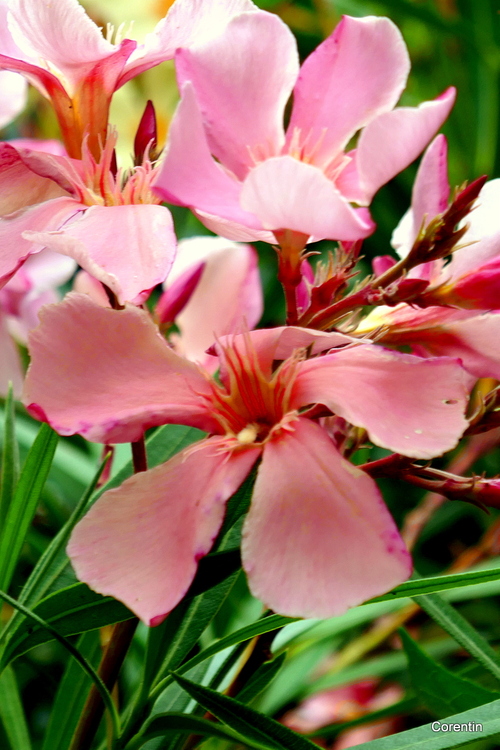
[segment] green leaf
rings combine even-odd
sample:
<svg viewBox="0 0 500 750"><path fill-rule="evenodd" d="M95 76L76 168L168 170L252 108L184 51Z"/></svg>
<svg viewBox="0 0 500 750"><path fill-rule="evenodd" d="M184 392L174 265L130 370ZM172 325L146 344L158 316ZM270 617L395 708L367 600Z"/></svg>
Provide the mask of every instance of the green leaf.
<svg viewBox="0 0 500 750"><path fill-rule="evenodd" d="M467 586L471 586L500 580L500 568L493 569L485 569L455 574L437 576L407 581L386 594L375 598L366 603L373 603L408 597L413 597Z"/></svg>
<svg viewBox="0 0 500 750"><path fill-rule="evenodd" d="M0 598L16 609L20 610L28 618L51 633L54 638L68 651L92 680L100 694L112 723L112 733L113 739L117 738L120 733L120 721L115 705L107 688L100 676L93 667L71 642L48 622L42 619L39 615L23 605L5 592L0 590Z"/></svg>
<svg viewBox="0 0 500 750"><path fill-rule="evenodd" d="M317 746L308 740L270 718L254 710L234 699L192 682L177 674L172 676L184 690L206 710L228 725L232 729L237 732L248 741L257 742L272 748L291 750L317 750Z"/></svg>
<svg viewBox="0 0 500 750"><path fill-rule="evenodd" d="M156 716L144 727L144 733L132 739L126 746L126 750L137 750L150 740L159 737L166 737L180 733L217 737L226 740L236 741L240 744L247 742L240 735L221 725L202 718L180 713L168 712ZM251 746L257 748L268 747L258 743L251 743Z"/></svg>
<svg viewBox="0 0 500 750"><path fill-rule="evenodd" d="M31 750L31 745L28 730L15 675L13 670L9 666L0 677L0 721L3 726L10 745L11 750Z"/></svg>
<svg viewBox="0 0 500 750"><path fill-rule="evenodd" d="M15 434L15 412L12 385L9 382L9 388L5 404L4 430L1 471L0 476L0 532L2 531L10 504L13 497L19 474L19 452Z"/></svg>
<svg viewBox="0 0 500 750"><path fill-rule="evenodd" d="M472 625L464 618L449 604L436 594L415 597L415 602L425 611L464 648L500 681L500 661L498 655Z"/></svg>
<svg viewBox="0 0 500 750"><path fill-rule="evenodd" d="M446 722L435 721L420 727L402 732L398 734L364 743L355 746L356 750L445 750L469 743L476 739L483 740L500 732L500 700L495 701L453 716L447 717ZM449 725L460 724L460 729L456 731L442 729Z"/></svg>
<svg viewBox="0 0 500 750"><path fill-rule="evenodd" d="M36 510L42 490L51 466L58 439L57 434L47 425L43 423L29 452L23 467L16 489L5 520L5 524L0 541L0 589L8 589L28 530Z"/></svg>
<svg viewBox="0 0 500 750"><path fill-rule="evenodd" d="M176 672L182 674L217 653L229 647L251 639L260 635L279 629L292 622L297 621L297 618L291 618L273 614L240 629L218 640L183 664Z"/></svg>
<svg viewBox="0 0 500 750"><path fill-rule="evenodd" d="M247 704L262 692L274 679L280 670L286 658L286 653L283 653L273 659L267 661L260 665L247 683L237 695L237 700L242 703Z"/></svg>
<svg viewBox="0 0 500 750"><path fill-rule="evenodd" d="M439 717L446 717L453 713L462 711L491 702L500 698L499 694L479 686L469 680L460 677L436 662L424 652L416 642L404 630L399 631L408 660L412 685L422 702L429 711Z"/></svg>
<svg viewBox="0 0 500 750"><path fill-rule="evenodd" d="M55 577L59 577L62 557L62 566L66 568L67 558L64 550L68 539L72 530L81 516L95 488L107 461L103 461L89 486L75 508L70 518L50 543L37 562L18 598L20 602L28 606L32 606L39 600L45 596ZM20 612L16 611L6 625L0 636L0 644L23 617Z"/></svg>
<svg viewBox="0 0 500 750"><path fill-rule="evenodd" d="M92 682L88 676L74 659L70 659L58 689L52 709L48 726L45 735L42 750L67 750L85 703ZM102 652L100 644L99 633L95 631L90 631L82 635L77 644L77 650L97 669Z"/></svg>
<svg viewBox="0 0 500 750"><path fill-rule="evenodd" d="M110 597L105 597L94 592L85 583L78 583L60 590L42 600L33 609L33 613L55 628L63 636L75 635L129 619L135 616L124 605ZM0 665L0 668L35 646L53 639L54 635L43 627L25 618L12 633L6 644Z"/></svg>

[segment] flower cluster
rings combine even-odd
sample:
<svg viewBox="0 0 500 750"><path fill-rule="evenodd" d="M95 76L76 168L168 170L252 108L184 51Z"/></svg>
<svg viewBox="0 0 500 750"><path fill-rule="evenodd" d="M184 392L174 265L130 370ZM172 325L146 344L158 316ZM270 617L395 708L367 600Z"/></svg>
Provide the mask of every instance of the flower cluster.
<svg viewBox="0 0 500 750"><path fill-rule="evenodd" d="M105 37L75 0L7 0L1 4L0 67L5 123L22 109L26 78L51 102L60 128L62 142L17 140L0 143L0 347L0 387L10 379L19 393L23 374L12 336L24 343L28 327L30 363L22 396L28 412L64 435L78 434L93 442L142 444L146 429L172 423L197 427L207 435L155 469L136 465L136 473L119 487L104 493L74 529L67 549L78 578L97 591L120 599L149 626L160 623L191 587L199 559L210 551L223 522L226 502L256 467L251 504L242 529L241 554L251 592L277 613L301 617L329 617L390 589L411 575L411 558L374 479L393 475L423 487L434 481L450 497L498 505L495 481L446 475L421 464L454 448L465 431L484 429L483 413L467 420L467 401L477 378L500 378L500 357L492 345L500 326L497 288L500 278L499 184L479 180L449 196L444 135L435 137L420 163L410 209L393 235L393 245L400 257L378 256L371 276L356 281L362 241L376 230L368 208L378 190L422 153L449 114L456 94L452 88L417 107L397 106L409 73L409 57L400 32L388 18L345 18L300 67L294 36L278 16L262 11L249 0L175 0L168 13L141 45L132 39ZM136 75L173 58L181 97L162 152L153 105L149 103L138 127L133 165L118 165L117 132L108 118L113 93ZM286 325L257 329L263 306L256 250L244 243L259 240L275 246L287 313ZM188 208L217 236L176 240L172 214L163 202ZM359 467L349 459L367 441L397 455ZM325 238L339 243L336 251L312 266L310 245ZM71 292L59 303L55 289L78 268Z"/></svg>

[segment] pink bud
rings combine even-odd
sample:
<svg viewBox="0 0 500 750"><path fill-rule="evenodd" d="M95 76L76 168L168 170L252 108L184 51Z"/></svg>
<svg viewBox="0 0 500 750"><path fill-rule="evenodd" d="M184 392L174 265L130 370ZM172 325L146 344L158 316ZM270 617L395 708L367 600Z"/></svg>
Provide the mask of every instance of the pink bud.
<svg viewBox="0 0 500 750"><path fill-rule="evenodd" d="M188 302L199 282L205 266L204 262L187 269L161 296L156 309L156 314L161 326L172 323Z"/></svg>
<svg viewBox="0 0 500 750"><path fill-rule="evenodd" d="M148 100L143 114L140 121L134 141L134 155L136 164L142 164L145 155L148 149L152 152L156 151L157 144L157 126L155 110L152 101Z"/></svg>

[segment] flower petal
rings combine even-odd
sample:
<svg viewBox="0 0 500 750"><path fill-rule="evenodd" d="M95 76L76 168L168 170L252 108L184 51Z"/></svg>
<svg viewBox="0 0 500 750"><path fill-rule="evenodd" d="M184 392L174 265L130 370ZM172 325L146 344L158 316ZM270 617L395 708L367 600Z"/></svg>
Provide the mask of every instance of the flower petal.
<svg viewBox="0 0 500 750"><path fill-rule="evenodd" d="M114 53L115 47L104 39L100 29L94 23L77 0L10 0L9 5L10 12L9 27L15 40L34 60L41 58L57 67L74 86L81 79L81 69Z"/></svg>
<svg viewBox="0 0 500 750"><path fill-rule="evenodd" d="M177 109L169 129L169 142L166 155L159 169L153 188L165 201L202 210L248 227L261 230L262 226L256 217L243 210L239 203L241 184L224 171L212 157L208 146L200 113L192 85L186 82L182 91L182 99Z"/></svg>
<svg viewBox="0 0 500 750"><path fill-rule="evenodd" d="M123 311L103 308L87 296L72 293L60 304L45 307L40 314L41 324L30 336L31 364L25 385L24 402L33 415L48 422L62 435L78 433L95 442L131 442L137 440L147 427L169 423L185 424L217 432L217 425L208 412L204 399L211 391L206 379L195 365L175 354L160 335L147 313L130 305Z"/></svg>
<svg viewBox="0 0 500 750"><path fill-rule="evenodd" d="M314 151L314 163L319 164L335 155L343 149L354 133L381 113L393 109L405 86L410 67L410 61L404 41L398 29L389 19L372 17L358 18L344 16L335 30L306 60L302 67L294 92L294 105L287 138L289 143L296 127L301 131L302 139L310 146L318 144Z"/></svg>
<svg viewBox="0 0 500 750"><path fill-rule="evenodd" d="M387 591L410 576L411 559L373 479L342 458L322 429L301 417L293 425L293 431L284 433L266 444L262 462L259 468L251 505L243 530L242 557L252 593L273 610L283 615L303 617L329 617L341 614L348 608Z"/></svg>
<svg viewBox="0 0 500 750"><path fill-rule="evenodd" d="M75 259L79 265L112 290L117 296L120 302L133 301L165 279L172 265L176 248L176 241L171 214L166 207L146 204L116 206L92 206L79 218L55 232L24 232L24 237Z"/></svg>
<svg viewBox="0 0 500 750"><path fill-rule="evenodd" d="M222 523L226 501L236 490L249 472L259 453L256 449L236 453L229 457L226 452L219 451L220 439L213 438L197 445L198 449L181 452L165 464L131 477L119 487L104 493L74 529L67 549L78 577L100 593L112 596L122 601L148 625L158 625L187 592L196 572L198 559L209 551Z"/></svg>
<svg viewBox="0 0 500 750"><path fill-rule="evenodd" d="M7 395L9 383L12 382L14 398L19 398L22 391L22 387L24 376L20 356L17 347L8 330L6 317L0 311L0 394L3 398Z"/></svg>
<svg viewBox="0 0 500 750"><path fill-rule="evenodd" d="M28 206L34 205L63 195L67 195L67 191L53 180L51 174L40 174L38 169L33 169L25 160L35 153L24 149L18 149L8 142L0 143L0 216L5 216ZM44 154L42 160L48 155Z"/></svg>
<svg viewBox="0 0 500 750"><path fill-rule="evenodd" d="M286 25L276 16L266 13L245 13L230 20L224 33L206 43L179 51L176 56L176 66L180 89L187 80L193 84L203 117L208 144L213 155L241 180L257 160L278 154L284 142L283 113L297 76L299 65L295 39Z"/></svg>
<svg viewBox="0 0 500 750"><path fill-rule="evenodd" d="M346 167L337 180L338 187L348 199L368 205L379 188L410 164L420 153L448 116L455 100L455 91L452 87L436 99L422 104L416 108L403 107L381 114L366 126L360 136L358 146L354 154L354 160Z"/></svg>
<svg viewBox="0 0 500 750"><path fill-rule="evenodd" d="M131 56L119 81L120 86L140 73L162 62L173 58L177 49L188 47L195 43L202 43L211 39L222 31L232 17L239 13L259 10L251 0L176 0L164 18L160 20L153 32L147 35L144 42Z"/></svg>
<svg viewBox="0 0 500 750"><path fill-rule="evenodd" d="M294 388L294 408L314 403L321 403L346 420L367 430L370 440L382 447L416 458L431 458L454 448L468 424L464 416L467 401L466 374L457 361L447 358L425 359L373 346L361 345L302 362Z"/></svg>
<svg viewBox="0 0 500 750"><path fill-rule="evenodd" d="M0 89L1 93L0 108L0 128L3 128L22 112L27 102L27 83L19 74L8 71L0 71Z"/></svg>
<svg viewBox="0 0 500 750"><path fill-rule="evenodd" d="M8 281L29 255L41 251L44 245L34 244L34 240L26 239L22 236L25 231L29 234L29 230L42 228L46 230L57 229L84 207L72 198L61 197L41 203L9 215L0 220L0 288Z"/></svg>
<svg viewBox="0 0 500 750"><path fill-rule="evenodd" d="M310 164L303 163L290 156L281 156L268 159L255 167L244 181L241 196L241 206L246 210L256 215L265 227L270 230L288 229L297 231L307 235L312 235L317 239L356 240L369 236L374 230L373 223L365 221L365 213L361 214L353 209L323 172Z"/></svg>
<svg viewBox="0 0 500 750"><path fill-rule="evenodd" d="M176 319L181 335L181 347L183 354L192 360L206 364L207 357L206 351L216 338L231 333L240 332L243 325L251 329L256 325L262 313L262 291L255 250L247 245L238 245L217 237L199 237L179 242L179 251L172 271L177 275L187 262L194 263L205 262L201 278L188 302Z"/></svg>

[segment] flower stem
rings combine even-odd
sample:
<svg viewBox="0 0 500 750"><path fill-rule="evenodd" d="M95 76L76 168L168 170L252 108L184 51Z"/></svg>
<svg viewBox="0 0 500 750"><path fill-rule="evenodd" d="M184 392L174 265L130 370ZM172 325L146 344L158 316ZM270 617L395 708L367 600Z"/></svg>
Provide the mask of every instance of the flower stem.
<svg viewBox="0 0 500 750"><path fill-rule="evenodd" d="M104 652L99 666L98 673L108 690L112 690L130 645L139 621L135 616L114 626L109 642ZM69 750L90 750L94 738L103 715L104 707L101 696L94 685L90 690L72 740ZM144 436L131 444L134 473L138 473L147 470L147 457Z"/></svg>

